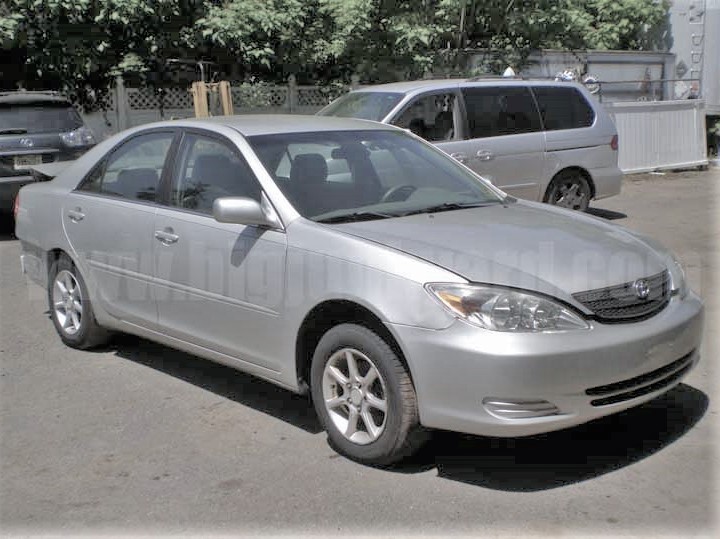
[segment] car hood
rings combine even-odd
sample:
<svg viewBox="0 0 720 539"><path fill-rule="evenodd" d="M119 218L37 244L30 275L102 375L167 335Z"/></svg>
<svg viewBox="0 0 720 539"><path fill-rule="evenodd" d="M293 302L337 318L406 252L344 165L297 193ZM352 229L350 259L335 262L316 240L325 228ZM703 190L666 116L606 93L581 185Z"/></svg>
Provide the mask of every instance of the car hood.
<svg viewBox="0 0 720 539"><path fill-rule="evenodd" d="M646 242L626 229L587 215L535 203L519 201L513 203L379 220L332 225L336 230L393 248L431 262L474 282L495 284L533 290L557 296L566 296L578 292L620 284L659 273L667 269L666 258Z"/></svg>

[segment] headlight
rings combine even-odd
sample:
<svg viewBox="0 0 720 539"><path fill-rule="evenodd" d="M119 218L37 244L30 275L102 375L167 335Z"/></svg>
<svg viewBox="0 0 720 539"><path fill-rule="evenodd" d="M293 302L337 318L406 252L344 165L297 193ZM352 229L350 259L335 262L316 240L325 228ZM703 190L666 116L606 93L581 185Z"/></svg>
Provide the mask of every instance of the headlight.
<svg viewBox="0 0 720 539"><path fill-rule="evenodd" d="M686 279L685 271L683 265L675 255L671 253L669 263L669 270L672 282L672 287L673 293L678 295L682 300L687 296L689 289Z"/></svg>
<svg viewBox="0 0 720 539"><path fill-rule="evenodd" d="M564 305L545 297L526 292L521 292L505 288L483 285L467 285L448 283L429 283L424 286L432 295L454 314L472 324L488 330L508 332L546 332L581 329L586 329L590 326L580 316Z"/></svg>
<svg viewBox="0 0 720 539"><path fill-rule="evenodd" d="M95 139L92 132L86 126L82 126L70 132L60 134L62 141L68 146L72 147L87 146L95 144Z"/></svg>

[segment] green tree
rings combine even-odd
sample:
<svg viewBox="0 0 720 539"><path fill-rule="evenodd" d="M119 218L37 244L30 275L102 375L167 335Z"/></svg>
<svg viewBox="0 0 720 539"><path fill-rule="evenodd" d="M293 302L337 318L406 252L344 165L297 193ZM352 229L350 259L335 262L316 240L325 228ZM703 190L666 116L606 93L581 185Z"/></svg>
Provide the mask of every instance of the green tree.
<svg viewBox="0 0 720 539"><path fill-rule="evenodd" d="M655 29L661 27L667 12L668 0L154 0L4 0L0 5L0 69L2 73L0 85L21 79L27 87L57 87L83 98L88 88L105 89L115 73L135 75L154 85L163 83L168 58L215 60L235 77L259 76L264 80L285 79L292 72L301 80L347 78L352 73L360 74L367 83L419 76L443 63L451 65L462 50L482 48L494 52L487 68L496 71L507 64L521 66L531 51L543 48L582 49L652 49Z"/></svg>
<svg viewBox="0 0 720 539"><path fill-rule="evenodd" d="M117 73L137 71L158 73L157 65L164 65L164 58L193 46L185 39L197 8L194 0L159 0L152 2L141 0L6 0L0 13L0 33L4 50L12 55L16 76L29 88L59 88L72 95L80 102L87 104L93 91L106 89L112 76Z"/></svg>

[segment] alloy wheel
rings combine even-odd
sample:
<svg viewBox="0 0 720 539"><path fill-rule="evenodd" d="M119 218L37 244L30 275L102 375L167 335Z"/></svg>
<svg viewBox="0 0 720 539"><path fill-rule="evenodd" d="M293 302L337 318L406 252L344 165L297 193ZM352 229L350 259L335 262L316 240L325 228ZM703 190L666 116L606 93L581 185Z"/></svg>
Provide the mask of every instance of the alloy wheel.
<svg viewBox="0 0 720 539"><path fill-rule="evenodd" d="M63 331L68 335L74 335L82 328L83 302L81 289L75 276L69 270L62 270L56 275L53 286L53 304L54 314Z"/></svg>
<svg viewBox="0 0 720 539"><path fill-rule="evenodd" d="M387 420L388 407L385 381L375 364L364 354L355 348L344 348L333 353L326 363L323 374L322 390L325 409L333 424L344 437L354 443L364 445L371 443L378 439L384 431Z"/></svg>

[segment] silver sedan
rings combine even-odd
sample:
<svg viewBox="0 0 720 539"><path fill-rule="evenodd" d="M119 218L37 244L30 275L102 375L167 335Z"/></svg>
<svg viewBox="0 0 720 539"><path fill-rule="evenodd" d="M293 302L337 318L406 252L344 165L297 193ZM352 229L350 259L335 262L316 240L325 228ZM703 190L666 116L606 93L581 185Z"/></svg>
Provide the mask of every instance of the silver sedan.
<svg viewBox="0 0 720 539"><path fill-rule="evenodd" d="M132 333L253 374L299 393L309 393L335 449L363 463L389 463L416 451L432 428L495 436L523 436L569 427L649 401L676 385L699 360L703 302L686 286L682 267L674 256L653 240L592 217L509 197L439 150L398 128L361 120L291 116L244 116L156 123L129 130L101 143L49 181L23 187L16 203L16 235L21 239L23 271L47 290L52 321L61 339L71 347L86 348L103 344L113 331Z"/></svg>

